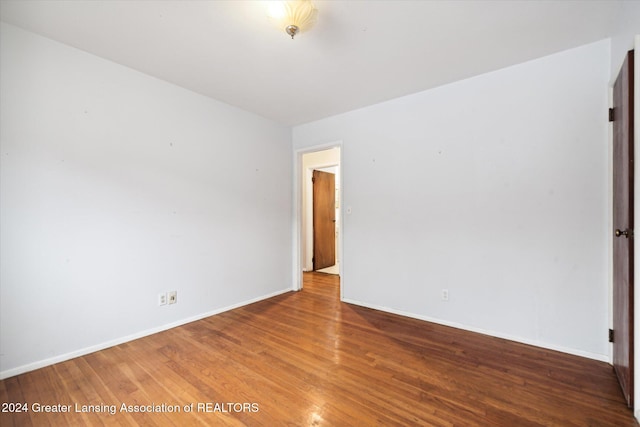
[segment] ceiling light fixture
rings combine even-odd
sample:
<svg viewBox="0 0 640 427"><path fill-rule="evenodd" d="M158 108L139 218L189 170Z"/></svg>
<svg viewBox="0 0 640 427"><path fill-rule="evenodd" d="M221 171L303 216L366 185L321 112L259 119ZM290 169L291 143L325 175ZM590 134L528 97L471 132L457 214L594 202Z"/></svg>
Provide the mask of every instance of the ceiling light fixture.
<svg viewBox="0 0 640 427"><path fill-rule="evenodd" d="M272 1L269 5L269 15L277 24L281 28L293 39L295 35L307 30L312 27L316 20L317 10L314 6L311 0L292 0L288 1Z"/></svg>

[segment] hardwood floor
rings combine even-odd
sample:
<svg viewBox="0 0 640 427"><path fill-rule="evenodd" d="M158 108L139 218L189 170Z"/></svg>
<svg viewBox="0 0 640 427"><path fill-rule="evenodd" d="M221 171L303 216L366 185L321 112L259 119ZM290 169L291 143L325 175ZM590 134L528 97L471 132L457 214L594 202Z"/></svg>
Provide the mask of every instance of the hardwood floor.
<svg viewBox="0 0 640 427"><path fill-rule="evenodd" d="M0 413L1 426L90 425L206 425L291 426L324 425L332 426L413 425L442 426L636 426L631 410L627 408L611 367L607 364L350 305L338 302L339 277L317 273L305 273L305 288L148 337L1 381L0 402L28 402L28 413ZM67 409L72 412L35 412L33 404L57 405L47 409ZM156 412L128 412L137 408Z"/></svg>

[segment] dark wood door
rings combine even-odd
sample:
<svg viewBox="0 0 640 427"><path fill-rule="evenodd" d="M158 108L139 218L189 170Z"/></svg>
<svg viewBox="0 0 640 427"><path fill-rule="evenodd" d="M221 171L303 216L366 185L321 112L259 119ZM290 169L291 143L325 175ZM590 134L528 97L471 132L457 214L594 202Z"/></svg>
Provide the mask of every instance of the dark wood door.
<svg viewBox="0 0 640 427"><path fill-rule="evenodd" d="M614 85L613 108L613 233L613 326L614 330L613 349L613 365L629 407L633 407L634 345L633 335L634 309L633 301L634 295L634 269L633 256L634 248L633 227L634 180L633 160L634 156L633 147L633 50L628 55Z"/></svg>
<svg viewBox="0 0 640 427"><path fill-rule="evenodd" d="M314 170L313 173L313 232L314 246L313 269L318 270L335 265L335 175L330 173Z"/></svg>

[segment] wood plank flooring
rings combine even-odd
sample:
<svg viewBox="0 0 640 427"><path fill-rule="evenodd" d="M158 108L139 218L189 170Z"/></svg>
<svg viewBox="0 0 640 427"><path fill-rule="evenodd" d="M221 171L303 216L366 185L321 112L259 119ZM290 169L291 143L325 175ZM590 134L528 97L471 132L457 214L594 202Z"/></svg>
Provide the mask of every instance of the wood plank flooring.
<svg viewBox="0 0 640 427"><path fill-rule="evenodd" d="M607 364L376 311L339 302L339 277L317 273L305 273L305 288L148 337L1 381L0 402L28 402L28 413L0 413L1 426L117 425L348 426L637 426L625 403L611 367ZM33 404L54 405L47 410L69 408L71 412L34 412Z"/></svg>

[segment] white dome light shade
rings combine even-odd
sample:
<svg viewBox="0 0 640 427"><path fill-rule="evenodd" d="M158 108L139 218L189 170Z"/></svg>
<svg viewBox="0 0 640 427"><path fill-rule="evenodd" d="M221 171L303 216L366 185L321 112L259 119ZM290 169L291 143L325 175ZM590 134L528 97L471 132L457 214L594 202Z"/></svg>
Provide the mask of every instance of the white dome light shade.
<svg viewBox="0 0 640 427"><path fill-rule="evenodd" d="M283 29L293 39L298 33L303 32L312 27L316 20L317 14L317 10L314 6L311 0L292 0L288 1L271 1L268 10L269 17L275 21L279 28Z"/></svg>

